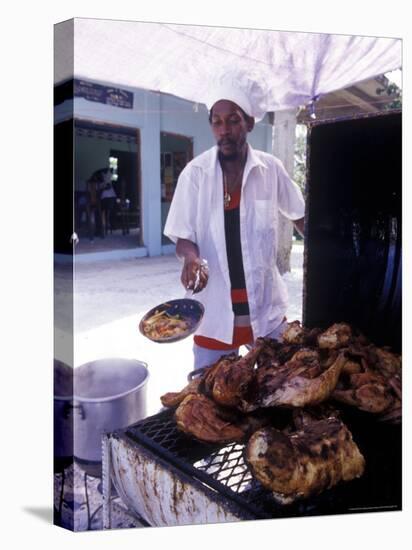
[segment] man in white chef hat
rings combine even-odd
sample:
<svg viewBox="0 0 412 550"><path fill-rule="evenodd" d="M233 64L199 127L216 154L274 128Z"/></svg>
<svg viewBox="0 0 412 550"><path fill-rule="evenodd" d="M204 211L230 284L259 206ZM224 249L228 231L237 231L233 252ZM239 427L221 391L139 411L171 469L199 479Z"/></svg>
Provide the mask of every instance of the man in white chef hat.
<svg viewBox="0 0 412 550"><path fill-rule="evenodd" d="M292 220L299 231L303 234L304 199L300 190L291 180L280 160L270 154L253 149L247 141L247 136L253 129L256 121L264 118L267 95L264 85L247 74L229 70L222 72L210 89L206 104L209 111L209 121L216 145L198 156L188 163L180 175L165 226L164 232L176 245L177 256L183 261L181 281L190 294L196 293L196 297L205 307L204 317L194 337L194 369L210 365L223 355L238 351L241 345L250 345L260 336L278 337L284 327L287 304L287 291L276 265L278 212Z"/></svg>

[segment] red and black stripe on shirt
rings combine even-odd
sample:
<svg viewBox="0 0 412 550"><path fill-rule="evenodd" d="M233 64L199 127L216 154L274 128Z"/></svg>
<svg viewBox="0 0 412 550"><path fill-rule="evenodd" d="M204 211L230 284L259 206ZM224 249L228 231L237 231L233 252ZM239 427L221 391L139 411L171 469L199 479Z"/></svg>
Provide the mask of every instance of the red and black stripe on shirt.
<svg viewBox="0 0 412 550"><path fill-rule="evenodd" d="M232 344L227 344L217 340L198 335L193 338L197 345L210 349L221 350L226 350L238 347L245 344L249 344L253 342L253 333L250 325L249 308L243 264L240 233L240 207L241 187L232 195L230 204L224 207L224 219L226 246L230 280L231 284L231 293L232 307L235 317Z"/></svg>

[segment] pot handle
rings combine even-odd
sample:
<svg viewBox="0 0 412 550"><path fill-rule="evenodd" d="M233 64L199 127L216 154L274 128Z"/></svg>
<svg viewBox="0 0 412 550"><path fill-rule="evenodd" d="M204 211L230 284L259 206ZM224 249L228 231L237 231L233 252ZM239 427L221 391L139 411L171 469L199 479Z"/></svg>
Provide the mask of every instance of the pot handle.
<svg viewBox="0 0 412 550"><path fill-rule="evenodd" d="M195 378L204 374L210 367L211 366L206 366L194 370L188 373L187 377L187 381L189 382L193 380Z"/></svg>
<svg viewBox="0 0 412 550"><path fill-rule="evenodd" d="M63 417L67 420L74 409L78 409L81 418L83 421L86 417L86 414L84 408L82 404L78 404L74 405L73 403L65 403L63 410Z"/></svg>

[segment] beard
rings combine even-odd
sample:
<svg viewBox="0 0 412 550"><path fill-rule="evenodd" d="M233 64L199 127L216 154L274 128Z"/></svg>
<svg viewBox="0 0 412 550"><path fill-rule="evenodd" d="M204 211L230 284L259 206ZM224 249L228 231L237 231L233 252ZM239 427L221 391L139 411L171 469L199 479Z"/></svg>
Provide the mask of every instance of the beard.
<svg viewBox="0 0 412 550"><path fill-rule="evenodd" d="M227 140L221 140L217 142L218 148L218 152L219 160L228 161L235 161L242 157L244 146L246 142L246 138L238 142L235 141L226 139ZM227 153L223 152L221 148L223 144L223 142L232 146L233 150Z"/></svg>

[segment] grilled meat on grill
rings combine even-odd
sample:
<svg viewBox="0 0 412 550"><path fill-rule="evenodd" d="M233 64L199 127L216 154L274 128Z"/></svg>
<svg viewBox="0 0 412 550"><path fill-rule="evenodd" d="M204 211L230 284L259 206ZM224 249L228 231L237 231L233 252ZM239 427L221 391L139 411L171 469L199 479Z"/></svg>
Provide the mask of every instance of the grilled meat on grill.
<svg viewBox="0 0 412 550"><path fill-rule="evenodd" d="M288 325L286 329L281 336L283 342L291 344L304 344L305 329L301 325L300 321L297 320L287 324Z"/></svg>
<svg viewBox="0 0 412 550"><path fill-rule="evenodd" d="M234 441L240 441L244 436L244 432L233 420L228 412L220 408L210 399L202 395L195 395L191 394L186 397L175 411L175 417L178 429L203 441L216 443Z"/></svg>
<svg viewBox="0 0 412 550"><path fill-rule="evenodd" d="M394 353L384 348L380 348L373 346L369 346L368 350L375 354L376 368L381 371L382 374L389 377L394 376L400 378L401 374L401 356Z"/></svg>
<svg viewBox="0 0 412 550"><path fill-rule="evenodd" d="M175 407L179 405L187 395L191 394L195 394L199 393L200 389L199 390L203 378L199 377L195 378L188 384L179 392L169 392L160 397L163 406L168 407Z"/></svg>
<svg viewBox="0 0 412 550"><path fill-rule="evenodd" d="M253 402L249 403L249 410L260 407L286 406L291 407L300 407L317 404L327 399L334 389L345 361L344 356L333 354L322 357L318 350L304 349L294 354L292 358L283 365L279 365L273 362L257 369L256 380L257 394Z"/></svg>
<svg viewBox="0 0 412 550"><path fill-rule="evenodd" d="M262 415L241 415L239 412L219 406L210 399L205 396L198 394L189 394L181 403L175 412L175 417L178 429L202 441L213 443L224 443L232 441L241 441L248 437L249 435L269 422L268 418Z"/></svg>
<svg viewBox="0 0 412 550"><path fill-rule="evenodd" d="M319 328L310 329L302 327L300 321L296 320L288 324L286 330L282 333L281 338L282 342L289 344L309 346L316 344L318 335L322 332Z"/></svg>
<svg viewBox="0 0 412 550"><path fill-rule="evenodd" d="M365 369L370 369L377 372L385 378L389 386L398 398L402 400L401 383L402 374L401 369L401 356L394 353L384 348L377 347L371 344L363 349L364 357L363 365Z"/></svg>
<svg viewBox="0 0 412 550"><path fill-rule="evenodd" d="M161 397L162 405L176 408L188 395L197 394L206 396L216 404L246 413L275 407L296 408L312 406L330 399L379 415L380 419L395 422L401 420L401 357L384 348L378 348L371 343L359 332L345 323L336 323L323 332L319 329L308 329L301 326L299 321L290 322L281 342L265 338L258 338L255 347L243 358L235 354L223 356L214 364L195 373L197 377L180 392L168 393Z"/></svg>
<svg viewBox="0 0 412 550"><path fill-rule="evenodd" d="M167 393L161 397L162 404L167 407L172 407L180 404L187 395L201 393L212 399L218 404L229 407L237 407L247 392L249 386L253 381L255 376L254 365L262 347L262 342L247 353L243 358L235 354L231 354L220 357L218 361L210 367L203 369L199 376L195 378L180 392Z"/></svg>
<svg viewBox="0 0 412 550"><path fill-rule="evenodd" d="M240 406L250 390L250 387L253 383L256 375L254 365L262 349L263 344L262 342L250 350L245 356L234 361L222 360L218 367L213 371L213 381L210 385L211 396L215 402L221 405L235 408ZM205 376L210 378L211 374Z"/></svg>
<svg viewBox="0 0 412 550"><path fill-rule="evenodd" d="M344 323L336 323L331 326L325 331L321 333L318 337L318 344L319 348L334 349L340 348L349 344L353 336L353 332L351 328L348 324Z"/></svg>
<svg viewBox="0 0 412 550"><path fill-rule="evenodd" d="M258 339L263 343L261 351L257 359L257 366L260 367L274 362L278 364L282 364L291 359L294 354L301 349L302 346L297 344L288 344L267 338Z"/></svg>
<svg viewBox="0 0 412 550"><path fill-rule="evenodd" d="M351 434L347 427L336 417L310 423L302 430L289 435L273 428L264 428L254 433L247 444L246 457L254 476L261 482L263 486L272 491L275 499L282 504L288 504L297 499L309 497L332 487L341 481L348 481L361 476L364 470L364 459L357 446L353 441Z"/></svg>
<svg viewBox="0 0 412 550"><path fill-rule="evenodd" d="M351 374L347 379L341 379L337 387L332 394L333 399L371 413L380 413L389 408L393 401L393 398L388 388L384 378L378 374L369 371Z"/></svg>
<svg viewBox="0 0 412 550"><path fill-rule="evenodd" d="M335 418L340 419L340 411L333 405L329 401L315 406L294 409L292 417L293 417L294 431L299 430L304 430L305 427L317 421L329 418Z"/></svg>
<svg viewBox="0 0 412 550"><path fill-rule="evenodd" d="M365 346L350 346L345 352L347 360L336 388L332 395L333 399L370 413L382 414L382 420L399 421L401 417L401 364L399 356L390 351L371 345Z"/></svg>
<svg viewBox="0 0 412 550"><path fill-rule="evenodd" d="M242 358L234 353L232 353L221 357L218 361L208 368L204 369L203 380L203 387L205 395L211 398L213 397L213 390L215 383L216 377L218 373L221 369L226 369L230 365L241 359Z"/></svg>

